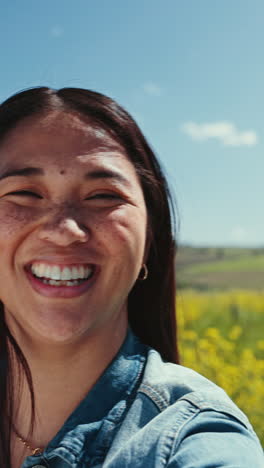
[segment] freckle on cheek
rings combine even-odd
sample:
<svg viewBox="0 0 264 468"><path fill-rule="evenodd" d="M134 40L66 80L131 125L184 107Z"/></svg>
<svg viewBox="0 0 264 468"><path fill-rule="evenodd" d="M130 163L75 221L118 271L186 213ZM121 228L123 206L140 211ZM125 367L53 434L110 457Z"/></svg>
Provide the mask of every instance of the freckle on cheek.
<svg viewBox="0 0 264 468"><path fill-rule="evenodd" d="M17 209L10 209L9 212L0 213L0 236L6 236L11 235L18 234L19 230L26 226L26 225L34 220L32 213L30 214Z"/></svg>

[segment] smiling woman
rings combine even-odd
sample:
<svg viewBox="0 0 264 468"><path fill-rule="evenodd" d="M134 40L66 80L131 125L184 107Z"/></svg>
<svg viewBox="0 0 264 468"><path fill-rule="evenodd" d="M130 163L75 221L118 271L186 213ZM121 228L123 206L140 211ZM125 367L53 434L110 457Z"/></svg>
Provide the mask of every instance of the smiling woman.
<svg viewBox="0 0 264 468"><path fill-rule="evenodd" d="M176 334L174 264L175 248L169 191L158 162L138 127L126 111L108 97L87 90L67 88L56 91L46 88L37 88L16 94L0 106L0 270L1 325L0 410L3 416L0 421L0 465L6 468L45 466L52 468L83 467L125 467L242 466L262 466L261 448L247 419L218 387L191 371L175 365L178 361ZM246 439L247 453L233 451ZM199 447L199 465L192 461ZM222 450L215 450L220 439Z"/></svg>

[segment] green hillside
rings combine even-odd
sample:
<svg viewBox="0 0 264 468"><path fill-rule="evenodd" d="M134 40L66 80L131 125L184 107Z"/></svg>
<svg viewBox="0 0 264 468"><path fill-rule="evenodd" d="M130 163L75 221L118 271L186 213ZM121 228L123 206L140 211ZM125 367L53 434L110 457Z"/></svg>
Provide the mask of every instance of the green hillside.
<svg viewBox="0 0 264 468"><path fill-rule="evenodd" d="M181 246L178 251L176 260L177 280L178 288L190 288L206 290L209 289L231 289L235 288L250 289L264 289L264 248L223 248L219 247L211 248L198 248L185 246Z"/></svg>

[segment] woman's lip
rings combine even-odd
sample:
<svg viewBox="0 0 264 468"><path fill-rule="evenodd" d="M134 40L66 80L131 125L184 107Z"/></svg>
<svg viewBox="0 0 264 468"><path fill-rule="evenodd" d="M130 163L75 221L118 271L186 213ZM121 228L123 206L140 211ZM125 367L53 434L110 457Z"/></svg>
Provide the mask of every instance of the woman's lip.
<svg viewBox="0 0 264 468"><path fill-rule="evenodd" d="M39 294L46 297L57 298L72 298L80 296L84 294L94 283L99 273L98 268L94 268L92 275L85 281L79 285L75 286L58 286L58 287L43 283L43 282L33 275L30 268L25 268L26 275L33 289Z"/></svg>
<svg viewBox="0 0 264 468"><path fill-rule="evenodd" d="M44 264L50 266L58 266L62 268L69 267L81 266L85 266L90 268L94 268L94 264L86 262L76 261L66 261L66 259L63 260L65 261L60 260L56 261L57 260L50 261L38 259L34 260L33 260L25 265L25 270L30 270L32 265L35 264Z"/></svg>

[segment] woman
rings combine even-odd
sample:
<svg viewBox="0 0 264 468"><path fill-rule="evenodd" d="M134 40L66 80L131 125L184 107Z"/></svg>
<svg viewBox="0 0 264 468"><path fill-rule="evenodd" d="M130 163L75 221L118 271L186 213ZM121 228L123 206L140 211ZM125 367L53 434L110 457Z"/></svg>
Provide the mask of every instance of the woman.
<svg viewBox="0 0 264 468"><path fill-rule="evenodd" d="M46 88L37 88L14 95L0 106L0 225L1 360L0 401L2 418L0 422L1 448L1 467L10 468L48 467L52 468L87 467L204 467L264 467L261 447L247 419L219 388L194 372L171 363L178 361L174 307L174 245L167 184L155 156L132 118L111 99L91 91L67 88L56 91Z"/></svg>

